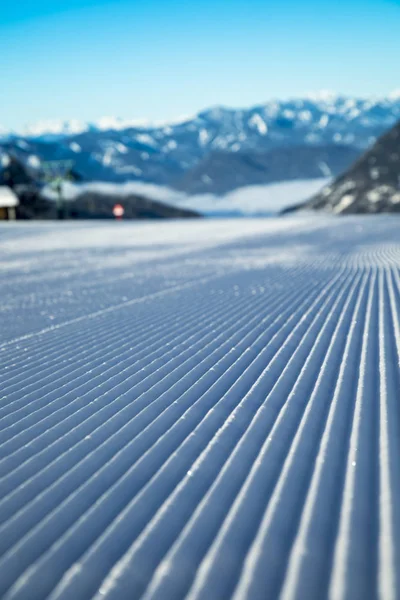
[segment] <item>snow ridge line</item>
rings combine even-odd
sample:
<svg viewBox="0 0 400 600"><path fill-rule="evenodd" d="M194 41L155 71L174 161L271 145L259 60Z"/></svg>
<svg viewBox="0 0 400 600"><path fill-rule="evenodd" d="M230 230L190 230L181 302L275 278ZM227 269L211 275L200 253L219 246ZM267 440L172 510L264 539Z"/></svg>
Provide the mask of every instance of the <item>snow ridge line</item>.
<svg viewBox="0 0 400 600"><path fill-rule="evenodd" d="M175 352L181 346L188 346L189 342L199 334L204 338L210 329L215 330L223 319L220 312L220 307L209 311L207 317L200 321L198 314L187 323L185 333L178 334L181 324L169 328L168 334L164 336L156 333L154 344L151 333L143 344L135 348L135 359L132 360L133 349L129 341L126 351L124 344L119 344L118 338L109 346L103 346L103 352L93 353L89 364L84 364L73 370L68 366L69 379L63 379L59 377L60 369L52 372L52 377L49 382L50 392L57 388L56 397L58 402L64 397L69 388L64 384L73 381L69 387L73 389L74 394L86 391L84 384L87 379L90 383L86 386L89 390L97 387L96 382L106 379L110 380L114 374L118 374L120 378L128 378L131 370L134 374L139 370L144 375L145 370L162 354L164 359ZM20 390L19 401L30 416L38 409L33 410L28 406L33 402L37 405L36 401L25 402L30 397L29 390L27 394L23 386ZM53 409L52 403L44 383L41 387L41 395L40 402L48 409ZM242 306L232 313L232 319L246 309L246 305ZM5 419L5 417L0 417L0 430ZM115 356L116 347L119 351L119 355ZM8 414L14 415L15 411ZM173 341L174 346L170 348ZM146 360L141 360L142 356Z"/></svg>
<svg viewBox="0 0 400 600"><path fill-rule="evenodd" d="M140 582L132 580L131 569L126 567L129 563L134 564L142 564L142 573L149 561L148 550L145 559L141 560L137 557L144 553L142 546L149 545L149 536L151 540L151 537L145 530L138 539L128 554L124 558L120 565L118 563L110 574L109 580L104 583L102 589L107 590L114 588L111 597L116 597L124 591L130 588L135 590L135 596L139 597L139 591L143 586L143 575ZM169 592L172 597L179 589L179 593L182 593L182 589L177 588L177 579L181 579L181 586L183 583L183 577L176 572L172 575L165 567L165 563L159 566L160 575L168 573L168 577L162 577L157 582L157 570L154 577L154 583L151 589L145 594L151 597L160 597L165 592L166 584L170 584ZM229 455L226 461L217 477L192 518L192 527L198 527L196 520L201 519L200 507L208 512L216 509L211 505L210 498L211 490L213 490L215 499L215 488L218 484L219 479L226 470L231 459ZM163 506L158 517L161 526L162 520L164 520L164 528L167 517L162 514L168 510L172 504L172 498L168 503ZM218 443L223 436L228 434L230 423L228 424L218 432ZM211 452L210 447L204 451L205 457ZM242 441L248 434L248 429L243 432ZM150 521L148 528L155 529L155 525ZM205 458L200 457L199 461L205 462ZM210 445L217 442L217 438ZM179 543L179 536L178 538L175 544ZM193 466L190 471L195 471ZM196 533L200 536L200 530ZM176 493L180 492L178 487ZM185 552L190 551L186 548ZM122 582L124 579L129 581Z"/></svg>
<svg viewBox="0 0 400 600"><path fill-rule="evenodd" d="M7 539L9 543L9 539L8 539L5 531L2 533L5 535L1 536L6 540ZM243 345L245 349L247 347L245 342L245 338L243 341L244 342ZM131 461L131 450L129 453L129 458ZM114 469L115 471L115 466ZM175 436L174 437L175 439Z"/></svg>
<svg viewBox="0 0 400 600"><path fill-rule="evenodd" d="M170 379L173 374L175 369L168 370L168 360L161 366L151 364L156 361L151 361L147 366L141 368L135 378L129 378L126 380L123 376L123 387L120 391L123 393L115 394L114 388L107 390L100 394L95 389L93 410L91 410L91 403L79 400L78 406L79 420L79 428L83 425L87 419L87 413L96 415L97 419L104 407L107 411L107 415L106 419L108 424L111 416L109 410L114 404L121 405L121 399L128 394L136 393L136 399L135 405L130 407L131 410L136 408L139 404L140 398L145 392L149 392L155 385L158 379L160 383L164 380L166 376ZM185 344L183 348L178 351L174 348L163 356L172 354L171 363L175 364L178 358L180 359L189 353L190 361L193 361L193 357L190 353L191 346ZM218 329L214 327L211 332L206 332L203 337L206 339L213 339L214 342L224 338L228 330L226 327L227 324L226 319L220 327L220 334L216 336ZM19 446L26 453L26 439L23 439ZM58 426L54 439L60 442L60 429ZM256 323L258 319L256 317L250 320L249 324ZM240 321L234 320L234 329L236 329ZM66 419L62 419L60 423L63 427L66 425ZM76 411L68 415L72 418L76 418ZM185 361L179 365L181 371L187 361ZM50 431L47 422L46 424L46 436ZM65 430L69 433L74 431L67 426ZM47 442L45 446L47 452L50 447ZM90 399L93 390L89 390L88 394ZM144 406L148 408L149 404L147 400ZM189 342L190 338L186 338L186 342ZM153 378L156 372L157 379ZM248 316L244 319L248 322ZM199 337L200 342L204 339ZM110 402L114 397L115 401ZM195 343L191 345L195 348ZM151 370L155 368L155 373ZM122 403L122 408L126 405ZM16 471L12 468L14 474ZM176 357L172 356L176 353ZM129 403L126 408L129 408Z"/></svg>
<svg viewBox="0 0 400 600"><path fill-rule="evenodd" d="M53 332L65 327L102 316L139 303L147 302L156 298L161 298L171 293L177 292L190 287L207 283L210 278L203 278L196 281L185 284L174 286L165 290L158 291L148 295L119 303L93 312L61 323L60 324L44 328L39 331L33 332L27 335L18 337L1 344L0 345L0 350L5 347L42 335ZM217 279L220 275L215 275L214 278Z"/></svg>
<svg viewBox="0 0 400 600"><path fill-rule="evenodd" d="M2 568L4 565L4 570L7 574L7 578L11 577L13 573L13 569L16 568L20 570L23 563L23 556L19 552L18 561L13 568L15 553L16 552L12 551L7 553L0 565ZM317 306L319 302L319 298L323 298L324 296L328 294L328 290L333 287L336 280L343 275L339 272L331 282L320 292L318 297L314 301L311 308L304 314L301 318L299 322L295 327L295 331L306 319L306 315L311 312L311 309L313 307ZM119 499L119 503L124 498L124 494L118 491L118 494L112 496L113 499L110 507L113 513L115 513L116 507L118 504L117 499ZM54 518L50 521L52 526L47 528L52 536L54 536L57 530L56 524L62 524L63 520L57 518L55 522ZM0 538L7 540L6 547L10 542L10 540L8 532L4 530ZM32 551L37 552L38 550L38 544L35 536L32 540ZM96 526L97 528L101 521L98 516L95 518ZM175 434L172 439L174 446L177 442L177 438ZM86 502L88 502L90 498L86 491L85 494ZM65 554L65 549L60 550L61 555ZM131 461L132 450L129 453L129 458ZM37 519L36 517L32 522L36 524ZM132 484L129 484L129 489L132 490ZM52 568L54 575L56 572L54 568ZM28 550L28 546L24 545L25 549ZM23 539L20 543L24 544ZM40 574L38 579L41 579ZM13 524L11 520L10 525ZM335 292L331 292L331 295ZM81 507L81 501L79 505ZM144 434L146 430L142 433ZM146 474L146 479L148 476ZM98 571L98 568L95 569ZM280 348L280 344L278 347ZM135 472L135 468L133 472Z"/></svg>
<svg viewBox="0 0 400 600"><path fill-rule="evenodd" d="M62 370L70 375L69 380L74 378L76 371L71 371L71 366L78 362L78 369L87 371L88 365L93 372L94 361L97 357L101 358L100 364L105 364L108 357L112 358L116 345L121 350L125 348L135 352L135 361L139 355L148 355L153 347L160 347L162 343L169 344L168 340L173 340L175 344L179 338L178 334L182 327L186 328L190 327L191 320L195 323L200 321L202 313L190 306L187 310L181 308L178 319L175 314L163 313L160 318L162 326L154 327L158 323L148 322L143 323L138 329L133 341L132 322L124 323L122 333L119 329L113 331L108 338L101 337L101 347L97 336L97 345L100 345L98 349L93 352L92 348L86 349L90 339L86 344L69 351L64 351L62 365L55 371L53 361L48 360L48 356L40 357L40 361L46 361L46 367L41 369L38 375L36 366L33 386L40 376L42 393L46 382L46 374L49 373L53 377ZM25 406L21 393L26 388L19 385L22 377L25 383L29 380L29 371L23 366L14 385L18 392L19 402ZM218 316L218 311L227 300L227 293L222 298L218 296L211 306L206 318L212 317L214 312ZM244 301L236 299L229 294L228 298L235 305ZM5 386L2 391L9 396L10 386ZM90 354L90 360L81 365L82 360ZM124 342L128 332L130 333L128 341ZM191 319L186 322L181 320L188 317ZM55 364L57 365L60 357L56 357ZM171 318L175 318L175 322L171 325ZM13 381L14 377L9 376L9 381ZM289 291L295 284L288 287ZM50 352L54 355L52 346ZM187 335L182 332L181 337ZM109 345L108 340L113 340ZM67 362L65 368L63 362ZM2 400L4 405L5 396ZM76 359L72 362L70 358ZM213 309L216 303L217 308ZM246 309L242 305L242 310Z"/></svg>

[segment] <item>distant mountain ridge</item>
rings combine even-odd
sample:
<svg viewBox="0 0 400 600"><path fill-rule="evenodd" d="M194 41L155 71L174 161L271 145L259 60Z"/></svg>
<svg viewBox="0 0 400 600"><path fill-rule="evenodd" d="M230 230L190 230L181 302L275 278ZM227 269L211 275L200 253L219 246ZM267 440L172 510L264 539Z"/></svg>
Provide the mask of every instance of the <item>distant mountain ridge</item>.
<svg viewBox="0 0 400 600"><path fill-rule="evenodd" d="M240 113L250 112L264 109L265 115L270 116L276 112L288 110L296 111L305 107L306 104L328 114L341 113L351 119L358 116L357 111L364 114L372 109L376 113L380 110L385 111L400 103L400 88L383 97L369 98L359 98L341 95L327 91L323 91L297 98L285 100L272 100L249 109L237 109L218 106L203 110L192 116L187 115L163 121L152 121L148 119L125 119L113 116L105 116L92 122L87 122L76 119L52 119L42 120L17 130L10 130L0 124L0 137L17 136L32 138L52 136L71 136L91 131L119 131L133 128L149 130L154 130L192 122L204 115L221 111ZM304 114L299 117L307 121L309 116ZM257 118L255 122L257 127Z"/></svg>
<svg viewBox="0 0 400 600"><path fill-rule="evenodd" d="M218 151L211 152L196 166L183 176L176 187L189 194L206 194L209 190L211 182L214 195L223 195L238 188L257 185L266 185L283 181L287 182L308 179L332 178L340 173L359 156L359 150L352 146L329 144L331 145L312 146L298 145L280 147L264 151L241 151L233 153Z"/></svg>
<svg viewBox="0 0 400 600"><path fill-rule="evenodd" d="M43 161L72 160L76 171L87 181L125 182L138 181L164 185L191 193L195 192L220 194L233 188L230 179L238 186L281 181L285 176L285 166L290 154L293 178L304 179L310 177L310 169L301 156L304 149L315 154L311 177L337 176L338 171L336 167L338 148L346 148L347 161L342 161L341 168L346 168L387 129L400 119L400 92L381 99L358 99L327 94L319 96L280 101L273 101L247 109L211 108L191 117L158 126L110 118L93 125L82 124L76 121L53 123L52 127L37 127L31 129L30 135L4 134L0 139L0 162L11 152L23 160L39 166ZM263 171L258 166L268 158L270 168ZM324 149L324 159L318 159L319 149ZM234 165L235 177L231 179L230 164ZM216 169L216 159L223 165Z"/></svg>

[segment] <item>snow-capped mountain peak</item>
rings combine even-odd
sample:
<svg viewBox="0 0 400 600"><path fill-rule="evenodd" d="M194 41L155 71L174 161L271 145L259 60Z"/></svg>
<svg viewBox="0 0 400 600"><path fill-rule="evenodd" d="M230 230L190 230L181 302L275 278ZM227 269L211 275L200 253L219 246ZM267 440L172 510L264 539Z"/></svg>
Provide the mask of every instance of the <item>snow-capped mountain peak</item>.
<svg viewBox="0 0 400 600"><path fill-rule="evenodd" d="M87 130L87 125L81 121L74 119L67 120L51 119L40 121L32 125L26 126L21 133L24 137L39 137L48 135L59 136L66 136L79 134Z"/></svg>
<svg viewBox="0 0 400 600"><path fill-rule="evenodd" d="M315 92L311 92L307 94L306 93L306 98L312 101L319 102L319 101L328 102L332 103L336 101L339 96L339 95L334 92L330 90L322 90Z"/></svg>

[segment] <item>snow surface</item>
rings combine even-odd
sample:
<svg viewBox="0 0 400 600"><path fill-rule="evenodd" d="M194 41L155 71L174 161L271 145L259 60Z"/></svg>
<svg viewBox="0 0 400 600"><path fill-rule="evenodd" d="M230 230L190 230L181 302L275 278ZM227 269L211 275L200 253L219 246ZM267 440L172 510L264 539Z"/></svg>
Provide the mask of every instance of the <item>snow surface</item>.
<svg viewBox="0 0 400 600"><path fill-rule="evenodd" d="M336 217L185 221L154 223L13 223L0 225L0 354L1 401L0 406L0 597L8 599L207 600L396 599L400 597L400 410L398 399L400 346L400 227L394 216L334 218Z"/></svg>

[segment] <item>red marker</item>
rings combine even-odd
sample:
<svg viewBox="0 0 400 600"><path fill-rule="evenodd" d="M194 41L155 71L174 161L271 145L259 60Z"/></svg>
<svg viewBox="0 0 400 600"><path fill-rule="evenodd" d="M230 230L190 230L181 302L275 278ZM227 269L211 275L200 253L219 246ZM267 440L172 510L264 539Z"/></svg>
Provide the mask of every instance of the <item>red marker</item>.
<svg viewBox="0 0 400 600"><path fill-rule="evenodd" d="M114 216L117 220L121 220L124 214L124 207L120 204L115 204L113 208L113 214Z"/></svg>

